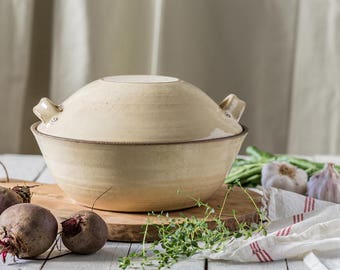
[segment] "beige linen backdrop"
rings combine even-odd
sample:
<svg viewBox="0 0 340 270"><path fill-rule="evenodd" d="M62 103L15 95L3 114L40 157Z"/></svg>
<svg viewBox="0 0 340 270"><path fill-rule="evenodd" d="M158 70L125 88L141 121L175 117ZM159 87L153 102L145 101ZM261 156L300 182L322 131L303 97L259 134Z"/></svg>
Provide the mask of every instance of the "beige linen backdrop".
<svg viewBox="0 0 340 270"><path fill-rule="evenodd" d="M41 97L48 96L58 104L86 83L103 76L119 74L161 74L179 77L200 87L217 102L221 100L230 92L237 94L249 104L242 121L250 130L245 145L253 144L268 151L307 154L325 153L330 154L340 154L340 0L334 0L181 0L98 0L94 1L72 0L0 0L0 153L39 153L28 126L36 120L31 110Z"/></svg>

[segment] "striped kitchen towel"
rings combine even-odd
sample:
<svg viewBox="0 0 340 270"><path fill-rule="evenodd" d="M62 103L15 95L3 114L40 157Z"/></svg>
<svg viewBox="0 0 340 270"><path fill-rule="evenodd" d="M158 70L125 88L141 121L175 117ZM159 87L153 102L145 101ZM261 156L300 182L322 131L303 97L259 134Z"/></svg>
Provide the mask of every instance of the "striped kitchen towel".
<svg viewBox="0 0 340 270"><path fill-rule="evenodd" d="M264 263L287 258L292 259L304 259L305 264L312 270L331 269L340 269L340 259L332 261L334 267L326 267L331 258L326 259L326 257L333 252L340 254L340 204L336 204L318 200L298 194L274 188L263 190L264 207L267 212L270 222L267 229L269 233L265 236L261 235L255 235L251 238L247 239L236 239L227 243L222 251L218 253L206 253L201 254L210 259L227 260L242 262L259 262Z"/></svg>

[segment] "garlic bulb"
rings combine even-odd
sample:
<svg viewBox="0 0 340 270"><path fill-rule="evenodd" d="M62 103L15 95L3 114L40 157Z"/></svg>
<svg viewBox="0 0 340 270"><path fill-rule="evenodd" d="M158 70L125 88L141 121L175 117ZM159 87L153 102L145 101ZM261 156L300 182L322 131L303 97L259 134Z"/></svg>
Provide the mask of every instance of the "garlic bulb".
<svg viewBox="0 0 340 270"><path fill-rule="evenodd" d="M262 186L266 188L273 187L282 189L302 194L306 194L307 182L308 177L305 171L285 162L274 162L266 164L262 167L262 175L261 180Z"/></svg>
<svg viewBox="0 0 340 270"><path fill-rule="evenodd" d="M335 169L333 163L326 163L322 171L312 176L309 181L307 187L307 192L308 196L316 198L322 200L330 201L331 202L340 203L340 176Z"/></svg>

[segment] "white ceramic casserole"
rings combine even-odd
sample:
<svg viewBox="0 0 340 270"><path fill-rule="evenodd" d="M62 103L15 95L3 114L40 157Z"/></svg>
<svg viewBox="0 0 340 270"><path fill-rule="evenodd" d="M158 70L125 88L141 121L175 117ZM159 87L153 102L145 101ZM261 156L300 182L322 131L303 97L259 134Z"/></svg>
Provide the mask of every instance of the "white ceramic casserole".
<svg viewBox="0 0 340 270"><path fill-rule="evenodd" d="M236 156L247 133L247 129L238 123L246 104L234 95L229 95L219 106L202 91L193 85L173 77L145 75L107 77L95 81L83 87L58 106L44 97L33 110L41 121L32 125L31 129L38 143L49 169L60 187L71 197L81 204L90 207L99 196L94 208L107 210L132 212L170 210L185 208L195 205L194 199L206 200L220 187Z"/></svg>

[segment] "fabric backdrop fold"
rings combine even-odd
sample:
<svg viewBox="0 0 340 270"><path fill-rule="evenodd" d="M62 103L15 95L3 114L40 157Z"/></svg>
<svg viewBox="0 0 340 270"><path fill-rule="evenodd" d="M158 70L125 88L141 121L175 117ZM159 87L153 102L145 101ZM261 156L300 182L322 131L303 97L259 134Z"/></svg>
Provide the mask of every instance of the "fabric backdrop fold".
<svg viewBox="0 0 340 270"><path fill-rule="evenodd" d="M86 83L103 76L121 74L161 74L179 77L196 85L205 91L218 103L231 91L248 102L248 107L241 122L249 127L249 135L244 145L255 145L268 151L279 153L286 152L304 154L340 154L340 105L339 75L340 71L340 5L338 0L241 0L218 0L214 1L196 0L99 0L95 1L81 0L12 0L0 0L0 152L25 153L40 153L28 128L36 119L31 110L41 97L48 96L58 104Z"/></svg>

